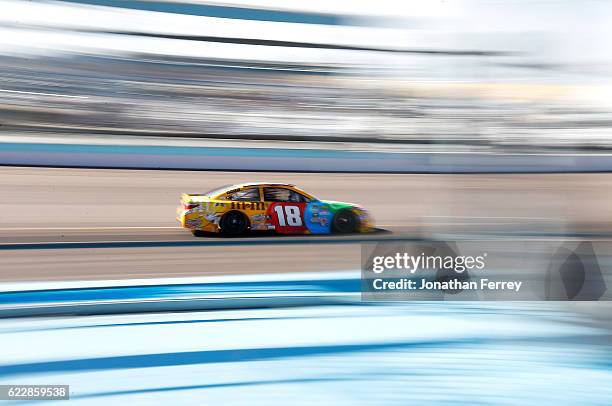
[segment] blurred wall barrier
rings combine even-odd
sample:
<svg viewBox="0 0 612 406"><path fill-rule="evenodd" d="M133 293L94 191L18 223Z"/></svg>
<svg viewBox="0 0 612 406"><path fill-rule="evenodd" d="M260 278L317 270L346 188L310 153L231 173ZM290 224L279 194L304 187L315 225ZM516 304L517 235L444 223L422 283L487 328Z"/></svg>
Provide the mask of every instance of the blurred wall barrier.
<svg viewBox="0 0 612 406"><path fill-rule="evenodd" d="M235 2L101 0L32 1L0 0L0 136L34 132L179 136L240 139L341 141L376 143L403 143L426 148L434 144L504 148L612 148L611 67L609 55L611 3L605 2L548 1L524 3L506 0L455 2L364 2L347 8L345 2L264 2L253 0Z"/></svg>
<svg viewBox="0 0 612 406"><path fill-rule="evenodd" d="M375 152L329 149L251 148L229 147L192 147L154 146L141 144L125 145L46 144L42 143L0 143L0 165L18 165L80 167L164 169L231 170L327 172L429 173L476 173L487 172L510 173L587 172L612 172L612 155L604 153L580 154L525 153L505 154L457 152Z"/></svg>
<svg viewBox="0 0 612 406"><path fill-rule="evenodd" d="M609 266L612 255L612 241L525 241L466 241L394 243L384 242L362 245L362 299L367 301L386 300L499 300L606 301L612 299L608 287L612 282L612 273Z"/></svg>

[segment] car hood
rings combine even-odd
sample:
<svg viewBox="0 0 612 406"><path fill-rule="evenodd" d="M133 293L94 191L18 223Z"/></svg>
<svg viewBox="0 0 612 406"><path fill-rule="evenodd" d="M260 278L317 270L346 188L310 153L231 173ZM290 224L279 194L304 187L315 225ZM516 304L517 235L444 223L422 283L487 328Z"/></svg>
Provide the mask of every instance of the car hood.
<svg viewBox="0 0 612 406"><path fill-rule="evenodd" d="M329 200L319 200L320 203L330 205L334 210L338 210L346 208L356 208L360 209L362 208L358 205L353 203L337 201Z"/></svg>

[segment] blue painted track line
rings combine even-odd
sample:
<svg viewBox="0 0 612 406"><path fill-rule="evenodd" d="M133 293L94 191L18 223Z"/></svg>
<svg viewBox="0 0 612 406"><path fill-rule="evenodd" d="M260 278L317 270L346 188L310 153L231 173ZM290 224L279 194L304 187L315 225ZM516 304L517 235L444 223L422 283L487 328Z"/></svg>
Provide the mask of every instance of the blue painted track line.
<svg viewBox="0 0 612 406"><path fill-rule="evenodd" d="M307 244L355 244L384 241L392 242L423 241L419 238L398 236L396 237L357 237L347 238L331 237L323 238L315 236L311 237L281 237L270 239L259 239L254 237L249 239L231 239L233 238L211 240L201 239L196 240L174 241L103 241L81 242L58 242L10 243L0 244L0 251L5 250L43 250L66 249L109 248L139 248L192 247L244 246L286 245Z"/></svg>
<svg viewBox="0 0 612 406"><path fill-rule="evenodd" d="M317 277L305 275L299 278L275 277L266 277L255 280L205 280L200 282L159 280L150 285L143 285L137 282L126 286L65 286L37 287L36 284L19 290L0 292L0 318L64 315L119 314L150 312L164 312L258 308L330 305L340 303L357 305L362 281L354 275L340 275L329 278L324 274Z"/></svg>
<svg viewBox="0 0 612 406"><path fill-rule="evenodd" d="M30 291L0 292L0 306L23 304L35 304L56 303L60 302L65 304L100 301L177 299L197 296L201 298L230 294L238 297L262 293L287 294L285 293L300 294L317 292L321 293L354 293L360 291L360 279L322 279L318 280L310 280L243 282L179 284L140 286L53 289Z"/></svg>
<svg viewBox="0 0 612 406"><path fill-rule="evenodd" d="M184 2L157 1L111 0L64 0L68 2L85 5L102 6L133 10L147 11L187 15L241 20L295 23L329 25L343 25L343 16L323 13L290 11L218 5L213 5Z"/></svg>
<svg viewBox="0 0 612 406"><path fill-rule="evenodd" d="M0 243L0 251L13 250L42 250L75 249L120 248L157 248L190 247L248 246L295 245L333 244L356 244L386 242L446 242L450 240L463 241L489 241L494 240L521 241L525 239L550 240L578 239L587 240L607 240L612 239L612 233L570 233L566 234L550 233L509 233L501 235L495 234L463 235L449 235L429 238L404 235L386 235L374 234L350 235L345 237L324 235L263 237L237 238L220 238L208 239L204 237L191 240L157 241L101 241L79 242L39 242L17 243Z"/></svg>

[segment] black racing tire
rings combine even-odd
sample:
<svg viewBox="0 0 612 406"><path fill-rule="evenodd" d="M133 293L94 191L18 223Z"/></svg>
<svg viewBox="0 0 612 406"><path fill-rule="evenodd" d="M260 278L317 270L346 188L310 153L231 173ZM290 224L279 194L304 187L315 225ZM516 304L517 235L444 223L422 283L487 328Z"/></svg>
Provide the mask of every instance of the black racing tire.
<svg viewBox="0 0 612 406"><path fill-rule="evenodd" d="M344 209L337 212L334 216L332 222L332 231L335 233L345 234L354 233L358 230L359 224L359 220L356 215L352 211L347 209Z"/></svg>
<svg viewBox="0 0 612 406"><path fill-rule="evenodd" d="M244 234L248 230L249 224L247 217L242 213L238 211L231 211L225 214L224 214L220 221L220 230L222 234L232 236Z"/></svg>

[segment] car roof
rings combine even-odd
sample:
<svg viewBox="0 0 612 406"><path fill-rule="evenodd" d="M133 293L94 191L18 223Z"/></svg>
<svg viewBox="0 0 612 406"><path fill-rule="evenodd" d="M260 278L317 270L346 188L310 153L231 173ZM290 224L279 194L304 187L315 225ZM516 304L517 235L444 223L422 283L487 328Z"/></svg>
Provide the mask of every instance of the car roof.
<svg viewBox="0 0 612 406"><path fill-rule="evenodd" d="M205 193L209 197L215 197L237 189L242 189L247 187L264 186L269 186L273 187L277 186L282 187L292 188L296 190L310 198L315 198L314 196L304 191L293 184L288 183L270 182L249 182L247 183L243 183L230 185L226 185L212 191Z"/></svg>
<svg viewBox="0 0 612 406"><path fill-rule="evenodd" d="M295 187L295 185L293 184L288 183L268 182L250 182L246 183L243 183L230 186L230 188L240 188L252 186L278 186Z"/></svg>

